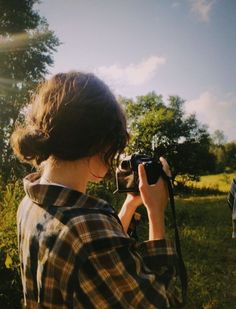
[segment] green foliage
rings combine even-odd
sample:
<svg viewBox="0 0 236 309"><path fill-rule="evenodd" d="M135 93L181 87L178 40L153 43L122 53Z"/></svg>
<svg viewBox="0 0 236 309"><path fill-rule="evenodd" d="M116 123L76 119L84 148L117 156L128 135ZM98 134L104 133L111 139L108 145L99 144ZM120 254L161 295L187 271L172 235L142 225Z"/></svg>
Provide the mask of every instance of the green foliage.
<svg viewBox="0 0 236 309"><path fill-rule="evenodd" d="M17 208L23 196L23 191L22 186L20 182L16 181L15 183L9 183L6 187L2 187L0 198L0 279L0 308L20 308L20 302L22 295L22 291L20 277L19 263L17 243L16 228L16 214Z"/></svg>
<svg viewBox="0 0 236 309"><path fill-rule="evenodd" d="M224 145L219 145L211 144L210 148L210 152L215 156L215 163L216 161L215 168L215 172L218 173L223 172L225 169L225 152Z"/></svg>
<svg viewBox="0 0 236 309"><path fill-rule="evenodd" d="M103 199L109 203L118 211L123 202L125 198L125 194L121 194L115 193L116 189L115 176L113 172L110 172L106 177L106 179L98 183L89 183L86 193L92 196Z"/></svg>
<svg viewBox="0 0 236 309"><path fill-rule="evenodd" d="M88 194L95 197L103 199L108 202L111 203L112 203L114 197L112 192L116 191L115 190L114 183L113 181L109 179L110 180L104 181L104 180L98 183L89 183L87 190L87 194Z"/></svg>
<svg viewBox="0 0 236 309"><path fill-rule="evenodd" d="M131 138L128 150L129 153L138 152L152 154L153 148L157 148L158 155L164 155L168 160L172 167L173 179L178 175L186 175L192 179L196 178L200 174L210 172L214 167L214 156L209 152L210 142L210 137L206 128L198 123L195 115L186 116L183 110L184 101L179 96L170 96L168 106L163 101L162 96L158 96L153 92L143 96L137 97L136 101L120 98L120 102L125 108L128 118L128 122Z"/></svg>
<svg viewBox="0 0 236 309"><path fill-rule="evenodd" d="M177 183L175 187L175 192L176 192L183 195L205 195L203 196L210 195L220 195L228 193L230 186L231 183L235 175L235 173L222 173L218 174L204 175L199 177L198 181L192 181L187 179L187 180L183 179L184 176L177 177Z"/></svg>
<svg viewBox="0 0 236 309"><path fill-rule="evenodd" d="M224 145L225 151L225 167L226 171L232 171L236 170L236 142L231 142Z"/></svg>
<svg viewBox="0 0 236 309"><path fill-rule="evenodd" d="M221 130L215 130L213 134L212 133L212 138L213 144L220 146L220 145L224 145L226 142L226 138L223 131Z"/></svg>
<svg viewBox="0 0 236 309"><path fill-rule="evenodd" d="M231 172L236 170L236 142L228 142L230 143L220 144L211 144L210 150L213 155L215 156L216 160L216 164L215 171L216 173L225 172Z"/></svg>
<svg viewBox="0 0 236 309"><path fill-rule="evenodd" d="M209 175L201 176L200 178L200 182L196 183L195 184L196 187L202 188L206 187L211 188L216 188L220 191L218 192L227 193L228 193L231 183L236 173L222 173L218 174Z"/></svg>
<svg viewBox="0 0 236 309"><path fill-rule="evenodd" d="M0 1L0 97L0 108L1 112L0 119L0 169L4 182L12 175L21 174L23 165L19 165L15 158L12 156L12 152L9 146L9 138L13 127L19 115L20 110L26 105L33 90L38 82L42 80L48 71L48 66L53 64L52 54L60 43L52 31L50 31L46 20L40 16L33 6L38 1L30 0L10 0L10 1Z"/></svg>

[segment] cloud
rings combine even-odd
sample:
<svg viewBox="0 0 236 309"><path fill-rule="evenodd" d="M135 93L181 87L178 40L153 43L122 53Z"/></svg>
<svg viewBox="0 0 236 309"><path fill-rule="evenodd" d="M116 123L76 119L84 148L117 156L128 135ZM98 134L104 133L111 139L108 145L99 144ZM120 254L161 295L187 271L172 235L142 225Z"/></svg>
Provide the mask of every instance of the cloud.
<svg viewBox="0 0 236 309"><path fill-rule="evenodd" d="M161 66L166 63L166 58L158 56L151 56L148 58L143 60L139 63L134 64L132 63L126 66L122 66L118 64L114 64L110 66L101 66L95 69L94 73L99 76L103 79L117 91L124 92L124 90L131 87L140 86L145 84L151 80L155 75L159 68Z"/></svg>
<svg viewBox="0 0 236 309"><path fill-rule="evenodd" d="M198 17L200 21L207 22L209 21L209 16L212 9L213 5L215 1L213 0L189 0L190 2L191 7L191 11Z"/></svg>
<svg viewBox="0 0 236 309"><path fill-rule="evenodd" d="M192 113L196 114L198 120L203 124L208 125L210 133L213 133L216 129L223 130L228 140L236 140L236 121L235 123L236 115L236 94L231 94L226 95L221 101L219 98L209 91L207 91L201 94L200 94L199 98L189 101L185 102L185 110L188 114Z"/></svg>

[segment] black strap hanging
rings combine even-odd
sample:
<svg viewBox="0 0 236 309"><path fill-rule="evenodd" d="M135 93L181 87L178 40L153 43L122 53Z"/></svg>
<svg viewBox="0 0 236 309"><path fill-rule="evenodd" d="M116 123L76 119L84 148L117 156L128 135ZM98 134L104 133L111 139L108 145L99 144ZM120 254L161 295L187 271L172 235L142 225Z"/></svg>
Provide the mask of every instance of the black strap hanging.
<svg viewBox="0 0 236 309"><path fill-rule="evenodd" d="M167 177L165 177L167 182L168 187L170 204L173 220L173 224L175 236L175 243L178 260L179 275L181 283L182 289L182 303L181 305L185 306L187 299L187 294L188 284L187 273L185 265L183 260L181 247L179 234L177 224L176 215L175 204L173 188L171 180L171 178Z"/></svg>

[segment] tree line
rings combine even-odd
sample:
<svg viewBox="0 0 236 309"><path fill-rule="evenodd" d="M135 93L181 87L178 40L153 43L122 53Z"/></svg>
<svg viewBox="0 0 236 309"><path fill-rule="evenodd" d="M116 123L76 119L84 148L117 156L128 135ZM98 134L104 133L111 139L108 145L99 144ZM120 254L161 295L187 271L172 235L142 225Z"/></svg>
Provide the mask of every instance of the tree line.
<svg viewBox="0 0 236 309"><path fill-rule="evenodd" d="M227 142L226 138L222 130L217 130L212 134L210 134L206 125L200 123L197 119L195 114L187 115L184 111L184 100L177 96L169 96L167 104L165 103L162 96L152 92L146 95L138 97L134 100L120 97L120 101L126 111L128 119L128 125L131 135L130 143L128 147L128 152L139 152L161 156L162 155L166 157L171 165L174 180L178 176L185 176L184 179L195 180L201 175L225 172L232 172L236 170L236 142Z"/></svg>

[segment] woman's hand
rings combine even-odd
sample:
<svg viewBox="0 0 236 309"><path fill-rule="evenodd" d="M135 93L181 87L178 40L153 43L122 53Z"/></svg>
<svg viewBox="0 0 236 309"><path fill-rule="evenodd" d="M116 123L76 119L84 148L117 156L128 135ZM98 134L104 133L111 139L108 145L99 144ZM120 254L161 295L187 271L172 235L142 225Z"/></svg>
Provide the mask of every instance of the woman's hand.
<svg viewBox="0 0 236 309"><path fill-rule="evenodd" d="M129 207L133 209L134 209L135 212L136 208L143 204L142 198L141 198L140 194L129 193L128 192L124 203Z"/></svg>
<svg viewBox="0 0 236 309"><path fill-rule="evenodd" d="M165 233L164 218L164 211L167 205L168 199L168 190L167 185L164 179L161 176L155 185L150 185L148 183L146 173L144 165L140 164L138 167L139 177L139 185L140 195L142 199L143 203L147 209L149 220L149 240L156 239L160 239L164 238ZM167 161L163 158L161 156L160 160L163 166L163 169L170 178L171 175L170 170Z"/></svg>
<svg viewBox="0 0 236 309"><path fill-rule="evenodd" d="M149 185L147 179L146 172L144 166L145 165L140 164L138 168L139 176L139 187L140 193L143 203L147 209L149 211L153 211L155 210L156 212L164 210L167 204L168 198L168 190L166 182L164 181L162 177L159 178L156 184L152 185ZM171 177L171 174L168 163L165 159L161 157L160 160L162 164L164 172L165 172L167 176Z"/></svg>
<svg viewBox="0 0 236 309"><path fill-rule="evenodd" d="M145 205L143 198L145 199L146 193L144 196L139 194L129 193L127 193L127 196L125 202L124 202L127 206L128 207L132 208L135 211L137 207L143 204ZM169 166L166 160L162 157L160 157L160 160L162 164L164 172L165 172L167 176L171 177L171 174ZM153 188L151 188L151 190L156 190ZM140 180L140 176L139 174L139 178ZM150 187L150 185L147 186ZM147 195L149 195L148 192ZM145 174L146 176L146 173Z"/></svg>
<svg viewBox="0 0 236 309"><path fill-rule="evenodd" d="M147 209L148 214L149 218L149 239L160 239L164 237L164 210L167 204L168 196L168 191L167 186L164 180L160 178L155 185L150 185L148 184L145 170L144 165L140 164L138 170L139 168L139 186L140 194L136 195L132 193L128 193L125 201L119 213L119 216L125 231L127 231L129 225L133 215L137 207L144 204ZM163 169L168 176L171 176L170 170L168 164L165 159L161 157L160 160L163 166Z"/></svg>
<svg viewBox="0 0 236 309"><path fill-rule="evenodd" d="M142 199L140 195L136 195L132 193L128 193L123 205L118 215L122 223L124 230L127 232L129 225L136 210L136 208L142 204Z"/></svg>

